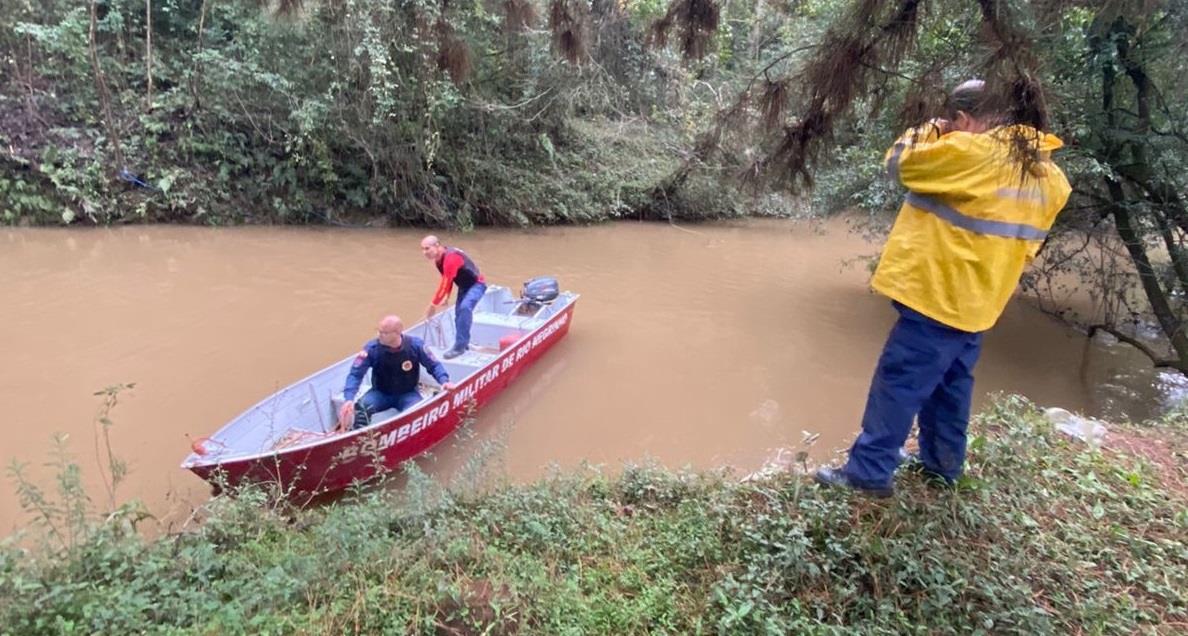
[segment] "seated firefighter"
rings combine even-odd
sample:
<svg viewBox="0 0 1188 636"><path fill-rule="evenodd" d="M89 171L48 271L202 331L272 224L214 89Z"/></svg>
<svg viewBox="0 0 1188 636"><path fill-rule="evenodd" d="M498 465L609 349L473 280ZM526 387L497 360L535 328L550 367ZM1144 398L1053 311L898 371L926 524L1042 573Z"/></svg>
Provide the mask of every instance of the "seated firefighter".
<svg viewBox="0 0 1188 636"><path fill-rule="evenodd" d="M346 380L343 393L346 401L339 412L338 431L362 428L368 424L373 414L389 409L404 410L414 405L424 397L416 390L423 365L447 392L454 388L444 367L430 352L420 338L403 334L403 324L399 316L389 315L380 320L377 338L368 341L355 359ZM354 399L363 378L369 367L372 371L372 388L356 403Z"/></svg>

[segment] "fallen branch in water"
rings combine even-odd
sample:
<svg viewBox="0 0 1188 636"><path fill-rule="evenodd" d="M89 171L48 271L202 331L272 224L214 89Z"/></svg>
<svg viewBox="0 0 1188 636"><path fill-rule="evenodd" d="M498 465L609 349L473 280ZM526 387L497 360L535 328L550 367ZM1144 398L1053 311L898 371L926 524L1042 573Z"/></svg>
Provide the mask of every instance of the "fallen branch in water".
<svg viewBox="0 0 1188 636"><path fill-rule="evenodd" d="M1103 331L1113 336L1119 340L1136 348L1150 359L1156 368L1172 368L1188 375L1188 368L1179 361L1168 358L1161 358L1157 352L1145 343L1114 328L1099 324L1090 326L1088 333L1088 338L1093 338L1098 331Z"/></svg>

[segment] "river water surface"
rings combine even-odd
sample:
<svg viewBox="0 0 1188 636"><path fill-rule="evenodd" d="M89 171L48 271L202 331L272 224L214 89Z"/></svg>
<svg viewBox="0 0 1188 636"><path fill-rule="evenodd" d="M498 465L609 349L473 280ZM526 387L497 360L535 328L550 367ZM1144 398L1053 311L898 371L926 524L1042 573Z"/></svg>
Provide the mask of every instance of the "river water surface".
<svg viewBox="0 0 1188 636"><path fill-rule="evenodd" d="M594 227L480 231L442 237L468 250L490 282L514 287L536 275L556 275L564 288L581 293L570 335L478 416L477 439L496 436L503 446L499 461L508 478L521 481L586 460L612 466L648 457L673 467L758 469L811 433L820 434L811 455L824 462L856 434L870 375L895 315L888 302L868 291L866 266L842 263L878 249L846 231L845 224L753 220L688 228L659 224L621 223ZM415 321L429 301L438 273L419 253L420 231L375 229L132 227L78 230L26 229L0 230L0 402L6 413L0 462L24 461L37 484L50 485L51 436L62 431L94 494L102 493L96 473L94 416L100 401L91 393L115 383L136 383L113 413L113 449L132 466L121 496L141 498L162 518L179 515L208 494L203 482L178 468L192 437L208 434L267 394L350 354L372 336L379 316L393 311ZM1085 338L1017 298L988 338L977 372L977 406L992 392L1021 392L1039 403L1104 415L1146 416L1157 401L1145 360L1125 347L1087 343ZM24 520L12 482L0 487L0 536ZM479 445L473 441L449 444L437 454L437 471L455 470Z"/></svg>

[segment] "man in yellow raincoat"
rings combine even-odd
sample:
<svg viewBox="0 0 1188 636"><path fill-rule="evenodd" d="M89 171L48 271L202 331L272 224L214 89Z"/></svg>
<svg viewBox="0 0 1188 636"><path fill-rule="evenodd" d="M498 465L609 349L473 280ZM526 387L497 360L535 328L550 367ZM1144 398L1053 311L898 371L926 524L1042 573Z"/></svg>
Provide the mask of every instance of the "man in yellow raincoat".
<svg viewBox="0 0 1188 636"><path fill-rule="evenodd" d="M919 428L919 464L925 474L951 485L962 474L973 383L972 371L980 353L982 333L994 325L1014 291L1025 266L1034 257L1070 193L1069 182L1049 155L1063 143L1056 137L1028 124L1011 122L981 80L969 80L956 88L949 96L948 119L938 119L907 131L886 154L887 173L909 190L884 249L871 286L892 300L899 316L882 353L873 378L859 435L843 468L820 468L815 477L820 484L852 488L875 496L889 496L893 490L893 475L915 418Z"/></svg>

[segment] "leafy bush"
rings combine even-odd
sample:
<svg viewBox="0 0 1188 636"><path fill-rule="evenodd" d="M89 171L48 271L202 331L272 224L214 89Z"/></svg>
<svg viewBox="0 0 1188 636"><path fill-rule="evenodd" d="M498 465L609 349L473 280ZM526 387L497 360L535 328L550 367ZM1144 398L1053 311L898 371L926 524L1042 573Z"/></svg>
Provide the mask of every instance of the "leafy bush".
<svg viewBox="0 0 1188 636"><path fill-rule="evenodd" d="M614 477L588 468L521 486L489 487L482 493L439 486L412 466L403 489L375 489L311 510L293 510L260 489L214 499L204 506L204 522L152 541L97 519L74 545L44 551L20 549L10 540L0 551L0 632L16 634L146 632L195 633L843 633L1128 633L1156 630L1188 620L1188 514L1181 489L1166 489L1142 458L1096 451L1056 435L1030 402L1014 396L1000 400L975 421L968 472L956 490L936 490L914 475L901 475L896 498L876 501L805 485L804 477L788 474L741 483L723 474L672 473L656 466L629 467Z"/></svg>
<svg viewBox="0 0 1188 636"><path fill-rule="evenodd" d="M388 223L459 227L593 221L624 216L655 183L640 180L674 164L671 138L692 133L667 120L669 110L687 101L674 90L688 75L668 54L644 49L646 25L658 9L654 4L599 5L589 17L599 30L580 67L555 60L547 32L513 29L486 4L427 3L420 0L278 3L302 8L283 17L268 11L272 3L108 0L81 7L62 2L11 3L0 10L0 52L7 61L0 79L0 139L9 150L0 161L15 168L0 184L0 204L8 224L49 224L172 221L213 224L262 222L343 224L385 219ZM633 131L632 153L623 152L611 129ZM722 207L692 210L697 218L734 213ZM151 17L152 44L144 38Z"/></svg>

